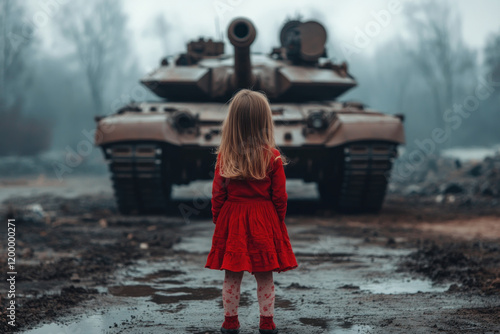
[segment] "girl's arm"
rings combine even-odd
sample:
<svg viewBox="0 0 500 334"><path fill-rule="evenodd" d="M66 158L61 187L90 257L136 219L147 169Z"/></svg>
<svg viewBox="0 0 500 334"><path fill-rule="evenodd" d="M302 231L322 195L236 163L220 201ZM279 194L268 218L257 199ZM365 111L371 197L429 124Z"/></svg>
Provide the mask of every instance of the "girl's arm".
<svg viewBox="0 0 500 334"><path fill-rule="evenodd" d="M278 151L275 157L273 171L271 178L272 200L275 206L279 219L283 222L285 218L287 207L287 202L288 196L286 190L286 178L281 158Z"/></svg>
<svg viewBox="0 0 500 334"><path fill-rule="evenodd" d="M217 160L213 182L212 191L212 197L211 201L212 207L213 222L215 225L220 211L223 205L227 198L227 184L229 180L221 176L219 172L219 165L218 161L219 159L217 156Z"/></svg>

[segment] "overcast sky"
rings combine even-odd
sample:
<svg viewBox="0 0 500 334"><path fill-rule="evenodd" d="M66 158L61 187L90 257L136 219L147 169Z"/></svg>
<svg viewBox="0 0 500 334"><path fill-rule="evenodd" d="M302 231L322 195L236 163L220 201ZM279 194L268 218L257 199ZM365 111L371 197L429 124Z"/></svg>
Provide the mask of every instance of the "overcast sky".
<svg viewBox="0 0 500 334"><path fill-rule="evenodd" d="M157 66L159 60L165 53L172 54L183 51L188 40L202 36L215 37L218 25L224 34L228 24L234 17L245 16L251 19L257 27L258 34L252 51L269 52L272 46L277 46L279 29L287 17L294 17L300 13L305 20L314 19L322 22L326 27L331 41L351 43L355 35L356 29L364 29L374 18L371 13L389 9L390 0L272 0L187 0L183 1L173 0L122 0L125 12L129 15L129 30L142 70L148 70ZM480 49L484 46L487 37L491 32L500 32L500 0L452 0L457 7L462 18L464 40L471 46ZM370 46L362 50L368 54L401 31L403 25L401 14L392 14L389 25L382 28L379 34L370 40ZM55 18L37 32L44 39L48 50L55 53L63 52L64 44L55 37L57 21ZM168 25L167 39L168 43L168 50L163 50L162 44L153 32L153 20L159 15L163 15ZM32 0L32 10L39 10L41 0ZM63 6L71 6L70 1ZM400 0L402 2L419 0Z"/></svg>
<svg viewBox="0 0 500 334"><path fill-rule="evenodd" d="M147 33L152 17L162 14L171 26L168 38L172 40L170 54L184 49L185 40L203 35L213 37L216 33L216 18L221 16L220 25L224 33L230 19L239 16L245 16L251 19L257 27L258 35L254 48L255 51L268 52L271 45L277 45L279 29L287 17L301 14L306 19L319 19L327 27L328 33L338 41L350 42L354 37L356 28L364 29L369 22L374 19L371 13L389 9L389 0L345 0L341 1L329 0L272 0L189 0L185 1L125 0L125 8L130 17L130 26L134 34L134 39L143 49L141 56L141 65L146 66L151 62L156 62L158 56L153 50L161 50L161 45ZM464 40L470 45L477 48L482 48L488 35L493 32L500 31L500 0L454 0L462 17ZM396 14L391 17L390 24L382 29L379 35L372 39L366 52L370 52L400 31L402 25L401 14Z"/></svg>

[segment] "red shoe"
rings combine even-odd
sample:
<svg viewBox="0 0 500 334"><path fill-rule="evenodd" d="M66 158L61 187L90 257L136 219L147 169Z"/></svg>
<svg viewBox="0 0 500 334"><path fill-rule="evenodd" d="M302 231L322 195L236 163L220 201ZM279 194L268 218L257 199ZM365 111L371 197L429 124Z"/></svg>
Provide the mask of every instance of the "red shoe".
<svg viewBox="0 0 500 334"><path fill-rule="evenodd" d="M262 316L261 314L260 318L259 333L262 334L276 334L279 332L278 331L275 324L273 320L273 316Z"/></svg>
<svg viewBox="0 0 500 334"><path fill-rule="evenodd" d="M221 329L221 333L226 334L239 334L240 330L240 324L238 320L238 315L234 315L236 316L225 316L225 320L222 325Z"/></svg>

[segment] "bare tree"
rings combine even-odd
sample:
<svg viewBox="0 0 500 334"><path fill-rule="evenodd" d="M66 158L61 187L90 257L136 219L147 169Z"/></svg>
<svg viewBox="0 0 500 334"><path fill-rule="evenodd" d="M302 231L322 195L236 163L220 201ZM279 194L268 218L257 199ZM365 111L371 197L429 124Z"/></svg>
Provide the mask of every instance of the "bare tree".
<svg viewBox="0 0 500 334"><path fill-rule="evenodd" d="M486 71L491 74L494 81L499 83L500 79L500 32L497 33L490 36L487 42L486 46L484 50ZM497 90L497 94L500 94Z"/></svg>
<svg viewBox="0 0 500 334"><path fill-rule="evenodd" d="M123 11L119 2L111 0L74 0L65 7L66 15L60 22L62 34L73 46L86 78L89 90L95 109L95 114L103 113L107 89L114 73L120 70L124 59L129 56L129 43L126 30L127 18Z"/></svg>
<svg viewBox="0 0 500 334"><path fill-rule="evenodd" d="M500 140L500 136L498 134L498 125L500 121L500 88L497 86L491 91L492 97L486 101L484 107L479 115L478 115L482 123L478 124L482 131L481 132L483 136L491 136L491 142L496 144ZM495 34L490 35L484 49L484 68L488 81L492 81L496 83L500 82L500 31Z"/></svg>
<svg viewBox="0 0 500 334"><path fill-rule="evenodd" d="M411 60L419 70L431 92L435 107L436 124L444 128L443 114L446 110L452 108L460 83L462 75L475 67L475 54L463 43L461 31L461 21L456 9L449 1L440 1L426 0L419 2L408 2L405 6L406 21L409 33L406 52Z"/></svg>
<svg viewBox="0 0 500 334"><path fill-rule="evenodd" d="M26 88L29 83L29 62L27 58L28 53L33 46L32 28L21 20L25 14L25 10L19 1L9 0L4 0L0 2L0 37L0 77L0 112L10 109L15 103L19 109L21 102L21 97Z"/></svg>

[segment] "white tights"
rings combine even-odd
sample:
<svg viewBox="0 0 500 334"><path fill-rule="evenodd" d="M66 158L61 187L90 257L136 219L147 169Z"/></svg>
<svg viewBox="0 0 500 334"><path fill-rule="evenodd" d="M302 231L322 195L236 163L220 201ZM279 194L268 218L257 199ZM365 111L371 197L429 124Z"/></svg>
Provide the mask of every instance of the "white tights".
<svg viewBox="0 0 500 334"><path fill-rule="evenodd" d="M238 314L238 310L240 298L240 287L243 275L244 272L233 272L225 269L225 275L222 292L223 303L225 314L225 316L233 316ZM257 283L257 296L258 298L260 315L265 316L274 316L275 291L272 271L267 272L256 272L254 273Z"/></svg>

